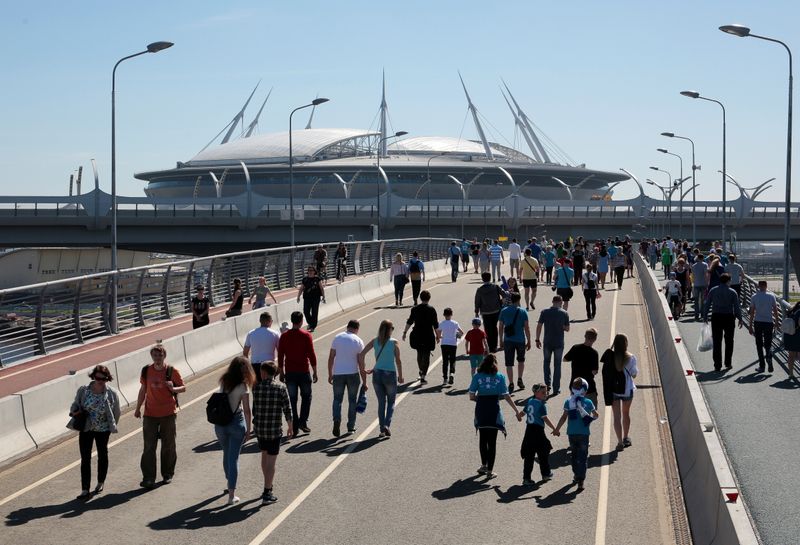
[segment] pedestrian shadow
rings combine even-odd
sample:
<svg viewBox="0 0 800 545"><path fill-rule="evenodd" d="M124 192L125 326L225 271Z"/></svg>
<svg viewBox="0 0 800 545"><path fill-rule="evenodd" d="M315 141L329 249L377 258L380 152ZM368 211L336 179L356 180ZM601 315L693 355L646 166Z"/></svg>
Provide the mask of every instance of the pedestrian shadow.
<svg viewBox="0 0 800 545"><path fill-rule="evenodd" d="M178 530L183 529L194 530L211 527L220 527L244 521L259 510L261 498L256 498L241 502L233 506L228 506L222 503L213 507L206 507L216 501L222 502L227 493L222 493L158 519L151 521L147 526L153 530Z"/></svg>
<svg viewBox="0 0 800 545"><path fill-rule="evenodd" d="M731 377L726 375L726 370L712 370L710 371L695 371L695 376L697 377L697 381L701 383L720 383L725 381Z"/></svg>
<svg viewBox="0 0 800 545"><path fill-rule="evenodd" d="M197 445L191 449L192 451L199 454L217 451L221 452L221 446L217 440L210 440L210 441ZM242 446L241 453L257 453L261 451L256 441L248 441Z"/></svg>
<svg viewBox="0 0 800 545"><path fill-rule="evenodd" d="M18 526L23 525L34 520L58 516L62 518L75 518L88 511L112 509L148 492L143 488L137 488L121 493L117 493L93 495L90 500L83 500L73 499L60 504L47 505L35 507L26 507L10 512L6 517L6 526Z"/></svg>
<svg viewBox="0 0 800 545"><path fill-rule="evenodd" d="M383 438L376 436L374 436L367 439L357 442L349 452L349 453L354 454L365 450L381 442L388 440L387 438ZM346 444L337 444L320 451L331 457L337 457L346 452L354 443L348 443Z"/></svg>
<svg viewBox="0 0 800 545"><path fill-rule="evenodd" d="M568 484L557 490L547 496L533 496L533 499L536 501L537 507L544 509L572 503L578 493L577 489L573 491L569 491L573 484Z"/></svg>
<svg viewBox="0 0 800 545"><path fill-rule="evenodd" d="M794 389L800 389L800 381L795 377L787 377L784 379L776 382L770 385L770 387L781 389L785 389L789 390Z"/></svg>
<svg viewBox="0 0 800 545"><path fill-rule="evenodd" d="M413 394L416 395L420 394L441 393L445 389L446 385L440 384L429 386L424 388L420 387L414 389Z"/></svg>
<svg viewBox="0 0 800 545"><path fill-rule="evenodd" d="M588 457L587 468L593 468L600 467L606 465L611 465L617 461L619 454L619 452L615 450L612 450L607 453L595 454L590 454Z"/></svg>
<svg viewBox="0 0 800 545"><path fill-rule="evenodd" d="M739 384L755 384L760 383L768 379L770 375L763 374L758 372L753 372L753 373L736 377L734 381Z"/></svg>
<svg viewBox="0 0 800 545"><path fill-rule="evenodd" d="M464 395L468 393L468 389L464 388L465 389L451 389L444 393L449 396L459 396Z"/></svg>
<svg viewBox="0 0 800 545"><path fill-rule="evenodd" d="M436 490L431 493L432 497L438 500L447 500L466 497L482 492L490 490L498 487L489 484L489 480L482 476L478 475L474 475L465 479L459 479L447 488Z"/></svg>
<svg viewBox="0 0 800 545"><path fill-rule="evenodd" d="M325 452L332 447L336 446L336 444L345 440L342 438L321 438L313 440L305 440L295 443L284 450L288 453L297 454L304 454L320 452Z"/></svg>
<svg viewBox="0 0 800 545"><path fill-rule="evenodd" d="M530 486L520 485L511 485L506 491L502 491L499 487L494 487L496 493L498 497L497 502L502 504L506 504L525 499L532 499L524 497L527 493L538 491L540 487L540 483L538 482L535 484Z"/></svg>
<svg viewBox="0 0 800 545"><path fill-rule="evenodd" d="M549 459L551 470L563 467L571 467L571 458L566 447L561 449L550 452Z"/></svg>

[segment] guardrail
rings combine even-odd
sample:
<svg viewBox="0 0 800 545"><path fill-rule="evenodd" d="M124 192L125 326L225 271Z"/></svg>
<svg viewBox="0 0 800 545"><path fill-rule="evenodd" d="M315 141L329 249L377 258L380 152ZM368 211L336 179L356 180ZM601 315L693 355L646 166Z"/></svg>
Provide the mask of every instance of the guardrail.
<svg viewBox="0 0 800 545"><path fill-rule="evenodd" d="M296 286L292 280L302 278L306 266L313 263L313 254L318 245L307 245L224 254L119 270L117 276L117 319L120 332L189 314L195 285L204 285L212 306L231 301L233 278L241 278L245 299L251 296L260 276L264 276L272 291ZM110 312L113 271L61 280L0 290L0 366L18 363L96 338L111 335ZM346 242L348 275L360 275L388 268L395 253L400 252L406 256L416 249L424 260L444 258L451 239L396 239L392 240ZM336 274L335 251L338 243L325 243L323 247L328 251L326 275L332 280Z"/></svg>

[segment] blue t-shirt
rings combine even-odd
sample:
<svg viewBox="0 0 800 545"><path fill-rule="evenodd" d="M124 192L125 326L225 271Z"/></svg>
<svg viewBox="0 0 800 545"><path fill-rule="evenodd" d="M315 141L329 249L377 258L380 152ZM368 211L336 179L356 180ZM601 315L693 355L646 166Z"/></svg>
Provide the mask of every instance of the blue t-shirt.
<svg viewBox="0 0 800 545"><path fill-rule="evenodd" d="M375 369L392 372L396 372L397 370L395 362L395 353L394 349L396 341L393 339L388 340L385 347L382 348L380 341L376 338L373 344L373 348L376 359Z"/></svg>
<svg viewBox="0 0 800 545"><path fill-rule="evenodd" d="M563 266L554 272L555 277L556 287L559 288L567 288L571 287L574 275L573 269L567 266Z"/></svg>
<svg viewBox="0 0 800 545"><path fill-rule="evenodd" d="M553 267L555 262L556 254L553 250L549 250L545 252L544 251L545 261L546 267Z"/></svg>
<svg viewBox="0 0 800 545"><path fill-rule="evenodd" d="M532 243L529 247L531 251L532 257L536 258L538 260L542 252L542 247L536 243Z"/></svg>
<svg viewBox="0 0 800 545"><path fill-rule="evenodd" d="M479 395L497 395L501 396L508 393L506 378L502 373L491 375L483 373L476 373L473 377L469 388L469 392Z"/></svg>
<svg viewBox="0 0 800 545"><path fill-rule="evenodd" d="M564 404L564 410L568 412L567 429L567 435L590 435L590 421L588 425L577 409L573 410L569 410L569 399L567 399ZM585 411L590 414L595 410L594 404L589 399L584 397L583 402Z"/></svg>
<svg viewBox="0 0 800 545"><path fill-rule="evenodd" d="M470 251L471 243L467 241L462 241L461 245L460 246L461 254L464 255L468 255Z"/></svg>
<svg viewBox="0 0 800 545"><path fill-rule="evenodd" d="M612 245L607 248L607 251L609 255L612 259L617 255L617 247Z"/></svg>
<svg viewBox="0 0 800 545"><path fill-rule="evenodd" d="M451 246L449 250L451 257L459 257L461 254L461 250L456 246Z"/></svg>
<svg viewBox="0 0 800 545"><path fill-rule="evenodd" d="M528 314L526 310L516 306L513 305L502 308L498 319L503 322L504 326L514 324L514 335L504 335L504 342L510 342L525 343L524 325L528 322ZM518 314L515 321L515 314Z"/></svg>
<svg viewBox="0 0 800 545"><path fill-rule="evenodd" d="M544 422L543 418L548 414L547 412L546 403L535 398L536 397L531 397L527 402L524 411L526 414L527 424L532 424L544 427Z"/></svg>

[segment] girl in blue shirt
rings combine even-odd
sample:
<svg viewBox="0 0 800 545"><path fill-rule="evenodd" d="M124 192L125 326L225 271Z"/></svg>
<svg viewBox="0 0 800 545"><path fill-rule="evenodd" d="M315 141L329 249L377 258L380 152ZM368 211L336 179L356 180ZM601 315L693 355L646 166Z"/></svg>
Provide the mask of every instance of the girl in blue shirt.
<svg viewBox="0 0 800 545"><path fill-rule="evenodd" d="M477 470L478 474L483 475L490 479L497 476L493 471L496 454L496 442L498 431L506 432L504 420L500 407L500 399L504 398L511 408L518 421L521 421L524 413L517 410L508 391L505 375L498 372L497 361L495 355L489 354L484 359L473 378L469 388L469 399L476 402L474 424L479 436L479 448L482 466Z"/></svg>

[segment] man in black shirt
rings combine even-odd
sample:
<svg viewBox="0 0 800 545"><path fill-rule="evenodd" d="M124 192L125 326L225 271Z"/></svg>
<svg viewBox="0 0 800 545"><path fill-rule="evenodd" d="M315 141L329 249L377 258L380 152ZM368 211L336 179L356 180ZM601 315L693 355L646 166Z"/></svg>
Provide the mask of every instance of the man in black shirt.
<svg viewBox="0 0 800 545"><path fill-rule="evenodd" d="M577 378L582 378L587 381L589 387L586 396L597 408L597 389L594 377L597 373L599 369L599 354L592 346L597 338L597 331L593 328L589 328L585 333L584 342L579 344L573 345L564 356L563 359L572 363L572 368L570 382L574 381Z"/></svg>
<svg viewBox="0 0 800 545"><path fill-rule="evenodd" d="M208 325L210 321L209 316L209 302L208 298L205 294L204 286L200 285L196 287L197 295L191 299L191 305L193 329Z"/></svg>

